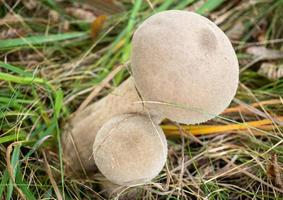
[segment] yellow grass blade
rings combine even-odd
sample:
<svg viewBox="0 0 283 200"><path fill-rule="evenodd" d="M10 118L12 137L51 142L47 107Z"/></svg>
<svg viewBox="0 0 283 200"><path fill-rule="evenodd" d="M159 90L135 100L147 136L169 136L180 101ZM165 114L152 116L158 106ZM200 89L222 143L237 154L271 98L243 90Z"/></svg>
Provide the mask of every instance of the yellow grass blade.
<svg viewBox="0 0 283 200"><path fill-rule="evenodd" d="M263 119L265 120L252 121L244 123L235 124L223 125L181 125L181 127L184 131L189 133L193 135L205 135L219 133L224 132L228 132L242 130L246 130L252 128L258 128L264 130L271 130L273 126L266 126L274 123L272 120L268 119ZM161 126L167 136L176 136L180 135L179 130L179 128L173 125L163 125ZM278 117L277 120L283 120L283 117Z"/></svg>
<svg viewBox="0 0 283 200"><path fill-rule="evenodd" d="M272 99L270 100L262 101L255 103L251 104L252 107L258 107L262 106L267 105L282 104L283 102L279 99ZM249 112L249 111L246 107L242 106L235 106L237 107L233 107L225 109L226 110L221 113L224 114L236 112Z"/></svg>

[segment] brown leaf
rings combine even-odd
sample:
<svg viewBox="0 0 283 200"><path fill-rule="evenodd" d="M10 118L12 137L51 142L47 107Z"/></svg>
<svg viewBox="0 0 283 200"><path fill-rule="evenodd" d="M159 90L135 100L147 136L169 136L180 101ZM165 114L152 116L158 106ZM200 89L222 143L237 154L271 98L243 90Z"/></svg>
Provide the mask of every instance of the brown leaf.
<svg viewBox="0 0 283 200"><path fill-rule="evenodd" d="M92 22L91 29L91 36L95 39L98 35L99 33L102 29L106 19L108 18L104 15L101 15L99 16Z"/></svg>

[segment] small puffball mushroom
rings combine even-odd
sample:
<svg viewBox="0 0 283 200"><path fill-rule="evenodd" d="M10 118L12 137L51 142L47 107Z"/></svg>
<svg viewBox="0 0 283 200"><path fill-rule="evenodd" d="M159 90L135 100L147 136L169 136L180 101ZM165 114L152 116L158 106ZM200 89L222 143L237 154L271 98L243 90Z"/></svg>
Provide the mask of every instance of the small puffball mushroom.
<svg viewBox="0 0 283 200"><path fill-rule="evenodd" d="M92 173L97 170L93 159L89 159L93 157L92 156L93 143L96 135L98 131L105 122L118 115L125 113L143 113L143 105L134 103L141 100L137 92L132 78L125 81L118 87L108 95L91 105L82 111L79 112L74 116L71 119L65 126L64 133L62 137L62 141L64 160L67 172L78 175L78 172Z"/></svg>
<svg viewBox="0 0 283 200"><path fill-rule="evenodd" d="M145 110L143 104L137 102L142 102L136 89L133 78L131 76L120 85L120 86L116 88L108 95L79 112L74 115L65 126L64 132L62 137L63 155L66 170L69 174L80 175L78 172L82 172L87 174L91 174L97 170L93 159L89 159L92 157L92 147L97 133L104 123L116 116L127 113L149 114L147 110ZM159 124L162 119L150 112L153 121Z"/></svg>
<svg viewBox="0 0 283 200"><path fill-rule="evenodd" d="M95 140L93 147L93 157L98 168L103 175L112 182L119 185L129 185L142 184L147 182L154 178L162 169L166 161L167 153L167 144L165 136L161 128L144 115L124 114L113 118L104 124L97 134Z"/></svg>
<svg viewBox="0 0 283 200"><path fill-rule="evenodd" d="M137 88L150 111L155 111L161 116L181 123L192 124L204 122L220 114L230 103L236 92L239 76L239 67L236 55L229 40L220 28L206 18L195 13L184 11L173 10L158 13L150 17L141 24L134 34L132 42L133 45L131 62L132 72Z"/></svg>

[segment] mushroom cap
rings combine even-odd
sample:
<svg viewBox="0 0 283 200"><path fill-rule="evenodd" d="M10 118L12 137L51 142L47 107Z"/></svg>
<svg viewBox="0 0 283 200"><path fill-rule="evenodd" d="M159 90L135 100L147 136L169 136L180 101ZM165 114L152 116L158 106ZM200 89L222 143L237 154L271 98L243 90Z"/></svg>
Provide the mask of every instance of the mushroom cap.
<svg viewBox="0 0 283 200"><path fill-rule="evenodd" d="M154 178L162 169L166 161L167 153L167 142L164 134L161 128L145 116L132 114L125 114L113 118L104 124L97 134L93 147L93 154L95 162L98 168L103 175L112 182L119 185L129 185L142 184L147 182Z"/></svg>
<svg viewBox="0 0 283 200"><path fill-rule="evenodd" d="M212 22L206 18L195 13L184 11L173 10L158 13L150 17L141 24L134 34L132 42L133 45L131 61L132 73L137 87L142 97L147 108L165 118L181 123L192 124L204 122L218 115L229 105L235 94L237 89L239 76L239 67L236 55L229 40L222 30Z"/></svg>

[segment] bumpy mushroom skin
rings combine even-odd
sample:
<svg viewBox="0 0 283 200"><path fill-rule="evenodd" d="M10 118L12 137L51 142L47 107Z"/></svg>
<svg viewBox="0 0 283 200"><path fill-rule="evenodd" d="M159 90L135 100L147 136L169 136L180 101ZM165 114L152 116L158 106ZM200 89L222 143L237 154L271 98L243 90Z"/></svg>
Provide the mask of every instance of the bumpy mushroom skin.
<svg viewBox="0 0 283 200"><path fill-rule="evenodd" d="M76 114L69 122L65 127L66 127L64 132L62 141L63 145L63 150L65 165L68 171L73 172L83 171L88 172L92 172L96 169L94 161L92 156L93 148L93 143L95 139L96 134L105 122L118 115L126 113L144 113L144 108L142 104L137 102L141 101L141 100L135 88L132 78L129 78L111 93L97 102L96 102L81 112Z"/></svg>
<svg viewBox="0 0 283 200"><path fill-rule="evenodd" d="M167 142L164 134L161 128L147 117L144 115L126 114L113 118L104 124L97 134L93 147L93 157L98 168L103 175L112 182L119 185L129 185L142 184L147 182L154 178L162 169L166 161L167 153Z"/></svg>
<svg viewBox="0 0 283 200"><path fill-rule="evenodd" d="M192 124L204 122L218 115L229 105L235 94L238 85L239 69L237 58L232 46L229 40L223 32L212 22L206 18L195 13L184 11L171 10L159 13L150 17L141 24L134 34L132 43L133 45L132 52L131 65L137 88L144 100L149 102L144 104L151 110L158 111L159 115L181 123Z"/></svg>

